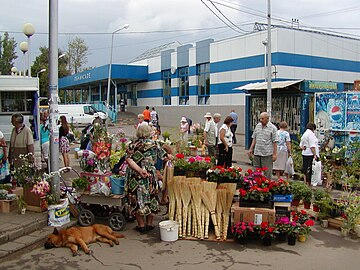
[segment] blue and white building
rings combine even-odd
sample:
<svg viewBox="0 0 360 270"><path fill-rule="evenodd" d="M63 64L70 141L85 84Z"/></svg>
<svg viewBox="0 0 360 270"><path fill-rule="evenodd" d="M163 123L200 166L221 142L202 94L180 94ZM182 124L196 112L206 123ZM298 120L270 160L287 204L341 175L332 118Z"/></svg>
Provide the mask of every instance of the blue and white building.
<svg viewBox="0 0 360 270"><path fill-rule="evenodd" d="M265 47L263 43L267 37L266 31L258 31L248 34L218 41L210 39L184 45L173 43L148 51L127 65L113 64L111 77L114 82L111 90L110 103L117 109L121 99L126 99L127 110L136 113L142 112L145 106L155 107L159 114L161 124L165 126L174 126L179 124L182 115L192 118L193 122L204 122L203 115L208 111L212 113L219 112L225 117L233 107L239 115L238 132L242 133L257 120L255 115L251 115L250 106L257 106L251 103L252 95L266 96L264 89L249 91L250 96L234 88L265 81ZM273 81L295 81L289 83L285 83L278 89L274 91L274 96L285 96L291 92L292 102L283 100L278 104L279 112L283 116L284 107L283 102L288 102L294 118L297 117L297 124L303 126L311 119L312 112L304 112L304 110L311 110L313 106L312 92L321 91L341 91L352 90L354 81L360 79L360 40L348 37L292 28L274 27L272 31L272 63ZM79 73L59 80L59 89L67 91L67 97L72 97L76 91L80 91L77 100L67 98L64 102L96 103L106 100L108 65ZM251 111L259 112L264 109L259 106Z"/></svg>

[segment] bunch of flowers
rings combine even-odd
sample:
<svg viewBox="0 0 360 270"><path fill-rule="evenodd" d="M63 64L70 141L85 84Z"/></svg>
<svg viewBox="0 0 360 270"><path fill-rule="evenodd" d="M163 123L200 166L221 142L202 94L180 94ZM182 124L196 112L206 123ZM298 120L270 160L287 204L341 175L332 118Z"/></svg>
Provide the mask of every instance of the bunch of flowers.
<svg viewBox="0 0 360 270"><path fill-rule="evenodd" d="M242 169L240 167L238 168L231 167L229 168L225 168L221 166L215 166L207 171L206 176L207 174L207 179L209 182L226 183L237 183L241 180L242 176L241 171L242 173Z"/></svg>
<svg viewBox="0 0 360 270"><path fill-rule="evenodd" d="M175 160L174 165L179 169L187 171L200 171L207 170L212 166L210 157L200 157L202 156L191 157L187 159L185 159L185 155L181 153L178 153Z"/></svg>
<svg viewBox="0 0 360 270"><path fill-rule="evenodd" d="M30 191L41 197L46 196L51 191L49 183L44 179L39 180L41 181L36 182L33 186L32 190Z"/></svg>
<svg viewBox="0 0 360 270"><path fill-rule="evenodd" d="M291 217L292 221L296 222L302 225L303 224L307 221L311 219L310 218L306 211L302 210L299 212L292 211L291 213Z"/></svg>
<svg viewBox="0 0 360 270"><path fill-rule="evenodd" d="M97 158L96 160L96 155L94 152L86 150L84 150L82 154L82 156L80 160L80 166L83 171L90 172L94 172L98 165Z"/></svg>
<svg viewBox="0 0 360 270"><path fill-rule="evenodd" d="M259 230L259 234L261 239L269 238L270 239L274 239L276 237L276 233L278 233L277 229L275 228L277 227L272 224L267 223L269 222L262 222L260 225Z"/></svg>
<svg viewBox="0 0 360 270"><path fill-rule="evenodd" d="M310 219L308 220L306 220L302 225L298 226L299 234L302 235L308 235L311 231L312 230L311 227L315 225L314 221Z"/></svg>
<svg viewBox="0 0 360 270"><path fill-rule="evenodd" d="M249 233L253 233L255 230L255 226L253 222L239 222L231 227L231 232L233 233L234 237L235 238L239 239L247 237Z"/></svg>
<svg viewBox="0 0 360 270"><path fill-rule="evenodd" d="M246 174L241 185L240 191L240 196L245 200L264 201L269 200L272 194L272 190L277 184L273 181L268 179L263 175L263 171L267 170L267 168L258 168L254 171L249 169Z"/></svg>
<svg viewBox="0 0 360 270"><path fill-rule="evenodd" d="M292 194L291 186L289 182L285 180L280 178L278 182L273 185L272 192L273 194L286 195Z"/></svg>
<svg viewBox="0 0 360 270"><path fill-rule="evenodd" d="M282 217L280 217L275 223L276 228L279 233L286 233L289 237L289 235L293 236L297 236L299 234L299 230L301 226L301 225L294 221L292 221L286 216Z"/></svg>
<svg viewBox="0 0 360 270"><path fill-rule="evenodd" d="M31 187L33 185L35 177L38 172L34 163L34 158L31 152L27 154L20 154L19 156L19 160L21 164L21 165L14 168L11 172L14 178L20 185L21 186L27 186Z"/></svg>

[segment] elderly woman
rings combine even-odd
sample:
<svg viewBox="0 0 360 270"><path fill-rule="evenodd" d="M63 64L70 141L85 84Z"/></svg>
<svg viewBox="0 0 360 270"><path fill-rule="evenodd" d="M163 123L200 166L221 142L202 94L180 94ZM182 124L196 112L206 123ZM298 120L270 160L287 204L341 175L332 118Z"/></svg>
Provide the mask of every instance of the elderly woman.
<svg viewBox="0 0 360 270"><path fill-rule="evenodd" d="M232 141L233 133L232 133L230 128L233 121L233 117L227 116L229 117L226 117L222 126L220 127L219 132L219 137L218 146L219 154L217 166L231 167L232 163L232 156L233 152L232 147Z"/></svg>
<svg viewBox="0 0 360 270"><path fill-rule="evenodd" d="M159 190L160 190L155 166L158 158L164 160L167 156L166 151L158 144L149 138L151 134L151 127L147 125L140 125L137 130L136 135L138 139L136 141L129 144L127 152L126 160L129 166L127 169L127 180L125 190L126 194L133 209L138 224L136 230L143 233L154 229L153 222L153 213L158 212L158 202L156 196Z"/></svg>
<svg viewBox="0 0 360 270"><path fill-rule="evenodd" d="M144 126L148 125L148 122L144 121L144 115L142 114L138 114L137 119L138 119L138 123L134 126L136 128L134 129L138 129L140 126L146 125Z"/></svg>

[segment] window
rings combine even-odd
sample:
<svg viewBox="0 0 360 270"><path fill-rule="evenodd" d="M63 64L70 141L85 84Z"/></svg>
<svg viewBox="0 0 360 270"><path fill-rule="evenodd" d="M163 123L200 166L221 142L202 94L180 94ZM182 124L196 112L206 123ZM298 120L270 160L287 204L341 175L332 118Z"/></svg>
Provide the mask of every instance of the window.
<svg viewBox="0 0 360 270"><path fill-rule="evenodd" d="M33 93L31 92L2 92L1 95L1 112L24 112L28 113L31 111L33 102L32 104Z"/></svg>
<svg viewBox="0 0 360 270"><path fill-rule="evenodd" d="M189 72L189 68L187 67L181 67L183 68L179 68L179 105L188 105L189 101L189 76L188 78Z"/></svg>
<svg viewBox="0 0 360 270"><path fill-rule="evenodd" d="M171 71L169 70L165 70L163 71L162 72L163 90L163 105L171 105Z"/></svg>
<svg viewBox="0 0 360 270"><path fill-rule="evenodd" d="M138 85L134 84L132 85L131 86L130 98L129 96L130 100L131 98L131 105L133 106L137 106L137 86Z"/></svg>
<svg viewBox="0 0 360 270"><path fill-rule="evenodd" d="M206 64L201 64L197 65L198 85L198 104L200 105L204 105L209 104L210 90L210 64L208 63L204 63Z"/></svg>

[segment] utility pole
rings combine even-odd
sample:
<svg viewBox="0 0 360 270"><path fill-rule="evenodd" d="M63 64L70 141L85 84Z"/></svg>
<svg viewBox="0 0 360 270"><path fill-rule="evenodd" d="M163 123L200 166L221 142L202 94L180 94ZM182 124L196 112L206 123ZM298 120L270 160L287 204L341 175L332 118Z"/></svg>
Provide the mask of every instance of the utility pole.
<svg viewBox="0 0 360 270"><path fill-rule="evenodd" d="M49 0L49 106L50 112L49 116L50 140L50 172L59 172L59 131L57 127L58 113L58 0ZM60 196L60 181L59 176L55 174L53 186L53 193L58 200Z"/></svg>
<svg viewBox="0 0 360 270"><path fill-rule="evenodd" d="M267 113L269 114L269 118L271 121L272 101L272 88L271 83L272 75L271 64L272 66L271 55L271 7L270 0L268 0L268 5L267 24L268 24L267 29Z"/></svg>

